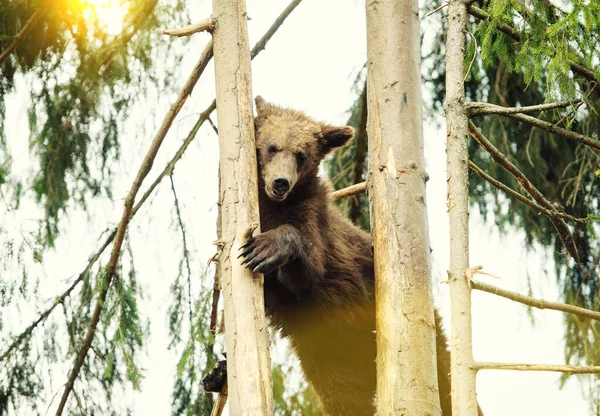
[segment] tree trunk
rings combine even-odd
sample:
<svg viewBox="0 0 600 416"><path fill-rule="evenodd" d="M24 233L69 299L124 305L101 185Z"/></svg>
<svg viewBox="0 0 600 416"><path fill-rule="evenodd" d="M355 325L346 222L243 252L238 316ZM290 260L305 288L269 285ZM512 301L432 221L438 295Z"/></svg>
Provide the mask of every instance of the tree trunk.
<svg viewBox="0 0 600 416"><path fill-rule="evenodd" d="M430 253L425 195L425 183L427 179L424 162L422 123L422 102L420 80L420 26L417 0L367 0L368 82L369 193L371 200L371 222L374 240L377 316L377 414L381 416L395 414L422 415L440 415L436 366L435 331L430 271Z"/></svg>
<svg viewBox="0 0 600 416"><path fill-rule="evenodd" d="M474 416L478 414L476 395L476 372L473 368L471 310L471 291L466 271L469 267L468 212L468 119L465 107L464 80L465 41L467 18L466 3L462 0L449 0L446 68L447 72L446 82L447 100L446 110L447 130L447 172L450 243L450 256L449 281L452 313L451 320L452 329L451 344L452 403L454 415Z"/></svg>
<svg viewBox="0 0 600 416"><path fill-rule="evenodd" d="M238 249L248 236L248 230L259 225L259 214L257 190L257 172L250 70L250 52L248 41L245 4L245 0L213 0L213 18L215 22L215 29L213 33L217 104L220 144L220 173L221 187L220 194L221 212L222 252L219 263L225 312L226 344L228 367L229 405L231 415L273 415L271 376L268 333L264 312L263 289L263 277L244 268L238 258Z"/></svg>

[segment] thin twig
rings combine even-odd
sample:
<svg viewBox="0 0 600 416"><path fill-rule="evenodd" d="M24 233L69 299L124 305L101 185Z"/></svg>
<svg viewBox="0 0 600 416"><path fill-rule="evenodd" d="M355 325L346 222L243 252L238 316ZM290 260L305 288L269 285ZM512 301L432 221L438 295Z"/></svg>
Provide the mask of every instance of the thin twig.
<svg viewBox="0 0 600 416"><path fill-rule="evenodd" d="M189 318L190 326L190 330L193 330L193 311L192 306L191 283L191 268L189 260L189 251L187 245L187 238L179 204L179 200L177 194L173 178L173 174L169 175L172 193L173 193L174 201L178 223L182 236L183 250L184 260L186 265L187 275L188 296Z"/></svg>
<svg viewBox="0 0 600 416"><path fill-rule="evenodd" d="M252 59L259 53L264 49L267 43L273 35L296 7L300 4L302 0L293 0L282 12L267 31L259 41L255 45L251 51L250 55Z"/></svg>
<svg viewBox="0 0 600 416"><path fill-rule="evenodd" d="M480 362L475 362L472 367L477 370L502 370L527 371L563 372L569 374L595 374L600 373L600 366L582 366L560 365L533 364L511 363Z"/></svg>
<svg viewBox="0 0 600 416"><path fill-rule="evenodd" d="M483 179L491 184L498 189L503 191L508 195L524 203L534 209L550 217L562 218L570 221L582 223L586 223L586 218L578 218L559 211L551 211L543 207L499 181L493 178L471 161L469 161L469 165L470 169Z"/></svg>
<svg viewBox="0 0 600 416"><path fill-rule="evenodd" d="M51 2L47 1L40 6L31 16L23 27L14 37L12 42L0 55L0 66L8 57L23 41L35 26L43 15L44 15L46 10L49 6Z"/></svg>
<svg viewBox="0 0 600 416"><path fill-rule="evenodd" d="M362 182L357 184L335 191L330 194L331 200L334 201L345 198L364 192L366 189L366 182Z"/></svg>
<svg viewBox="0 0 600 416"><path fill-rule="evenodd" d="M552 212L559 213L556 209L515 165L510 162L492 143L488 141L478 128L469 119L469 132L482 148L488 152L496 162L502 166L505 170L515 177L526 192L529 193L534 200L543 207ZM570 230L562 218L548 217L557 230L559 237L563 243L566 249L576 262L579 263L579 255Z"/></svg>
<svg viewBox="0 0 600 416"><path fill-rule="evenodd" d="M196 23L177 29L170 29L163 31L163 34L171 36L182 37L191 35L198 32L207 31L211 32L214 27L214 22L212 18L207 18Z"/></svg>
<svg viewBox="0 0 600 416"><path fill-rule="evenodd" d="M600 321L600 312L593 311L588 309L567 304L547 301L524 295L475 280L471 280L471 285L472 289L478 290L493 294L520 303L540 309L546 309L559 311L577 315L584 318L588 318Z"/></svg>
<svg viewBox="0 0 600 416"><path fill-rule="evenodd" d="M506 107L483 102L470 102L465 105L468 111L469 116L472 117L491 114L498 114L505 115L517 113L523 113L543 111L571 106L576 104L581 105L584 101L577 99L579 100L568 101L568 100L551 103L530 106L518 107Z"/></svg>
<svg viewBox="0 0 600 416"><path fill-rule="evenodd" d="M448 6L448 3L445 3L435 9L429 12L426 16L427 17L429 17L439 11Z"/></svg>
<svg viewBox="0 0 600 416"><path fill-rule="evenodd" d="M88 328L86 336L76 357L73 368L70 373L56 415L62 415L69 395L73 388L74 382L77 377L92 343L111 282L115 274L123 242L128 225L132 217L132 211L136 196L145 178L151 169L153 162L164 139L175 118L190 95L199 78L213 55L211 40L206 46L201 54L200 58L178 96L176 101L165 116L160 128L152 142L149 149L144 158L129 192L125 200L122 218L118 227L110 259L106 267L106 276L101 288Z"/></svg>

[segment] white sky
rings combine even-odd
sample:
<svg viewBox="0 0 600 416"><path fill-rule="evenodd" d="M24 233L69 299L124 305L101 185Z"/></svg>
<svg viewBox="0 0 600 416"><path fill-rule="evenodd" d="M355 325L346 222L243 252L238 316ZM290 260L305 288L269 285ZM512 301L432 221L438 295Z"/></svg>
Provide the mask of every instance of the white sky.
<svg viewBox="0 0 600 416"><path fill-rule="evenodd" d="M366 41L364 2L359 0L304 0L283 25L253 64L253 91L269 101L301 109L319 119L342 124L347 118L347 110L355 98L351 86L355 76L366 60ZM166 311L169 303L169 288L175 275L180 255L179 232L172 222L172 197L168 181L164 181L155 197L132 222L131 235L139 280L145 289L146 296L141 308L150 317L151 335L142 365L146 370L141 393L124 392L125 396L134 402L134 415L170 415L172 382L177 356L168 350ZM132 120L126 124L122 137L124 149L115 185L114 201L100 200L90 205L90 216L78 212L65 221L63 236L58 240L56 250L45 257L40 292L49 299L61 292L86 263L88 256L97 248L100 232L120 219L122 199L130 186L140 161L174 97L152 95L132 111ZM535 326L523 306L488 294L475 292L473 297L474 354L477 360L542 363L563 363L563 322L561 313L534 311ZM486 415L587 415L587 404L582 398L580 385L574 378L559 390L559 374L486 371L478 376L478 399ZM217 139L206 124L174 172L192 247L197 252L193 266L196 277L214 251L218 160ZM471 220L471 265L483 265L486 271L501 276L503 280L490 282L526 294L528 277L536 295L549 300L560 300L551 264L543 271L540 256L525 252L523 234L515 231L502 237L472 209ZM449 299L447 286L436 283L444 280L448 262L448 231L446 211L445 136L441 115L436 115L442 130L425 121L426 157L430 179L428 186L429 225L433 251L434 295L449 328ZM162 148L147 181L151 182L173 153L196 119L215 96L212 63L201 79ZM32 158L27 157L27 84L20 82L17 95L11 96L6 120L10 146L16 157L15 168L22 173L35 168ZM250 43L254 44L288 2L281 0L248 0ZM182 85L210 35L198 34L188 46L190 52L181 66ZM0 214L0 221L14 225L14 230L30 228L36 210L32 206L30 211ZM37 313L32 307L21 311L12 321L15 329L24 327ZM192 12L192 21L201 20L210 14L211 3L203 0ZM46 403L65 380L68 368L59 368L51 382L55 388ZM58 397L48 411L54 413Z"/></svg>

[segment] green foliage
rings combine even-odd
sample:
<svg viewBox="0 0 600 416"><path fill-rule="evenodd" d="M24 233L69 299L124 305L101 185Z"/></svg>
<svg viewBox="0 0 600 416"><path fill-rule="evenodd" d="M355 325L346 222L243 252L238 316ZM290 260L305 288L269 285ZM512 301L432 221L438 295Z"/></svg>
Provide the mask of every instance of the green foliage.
<svg viewBox="0 0 600 416"><path fill-rule="evenodd" d="M29 110L30 144L39 161L39 168L33 177L27 179L37 200L44 208L46 214L40 228L40 238L46 246L52 246L58 233L60 216L72 202L84 208L87 199L101 194L110 195L110 180L112 176L112 164L119 159L119 126L132 104L144 96L145 91L153 85L168 91L172 78L171 73L161 74L152 64L167 47L169 41L159 34L159 27L170 27L181 23L185 4L184 0L170 0L165 2L138 0L120 3L127 9L122 33L109 36L86 2L66 0L53 1L43 0L35 2L20 0L3 4L0 16L0 49L7 47L39 7L47 7L42 17L7 60L0 67L0 122L0 156L2 156L4 139L5 97L15 90L15 80L21 75L30 86L31 104ZM0 159L0 184L6 182L10 172L10 157ZM174 65L165 71L175 71L180 56L176 55ZM13 192L13 198L19 198L21 193ZM20 181L14 181L13 188Z"/></svg>

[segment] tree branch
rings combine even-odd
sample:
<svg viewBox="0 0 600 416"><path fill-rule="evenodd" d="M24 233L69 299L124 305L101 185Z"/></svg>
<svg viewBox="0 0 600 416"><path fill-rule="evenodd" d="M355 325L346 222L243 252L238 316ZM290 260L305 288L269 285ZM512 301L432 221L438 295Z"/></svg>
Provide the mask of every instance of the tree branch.
<svg viewBox="0 0 600 416"><path fill-rule="evenodd" d="M220 393L219 393L216 401L213 407L211 414L211 416L221 416L225 407L227 401L228 395L228 385L226 379L225 382Z"/></svg>
<svg viewBox="0 0 600 416"><path fill-rule="evenodd" d="M476 173L480 177L508 195L524 203L534 209L544 214L549 217L560 218L575 222L586 223L586 218L578 218L559 211L551 211L543 207L516 191L512 189L503 183L493 178L486 173L473 162L469 160L469 168Z"/></svg>
<svg viewBox="0 0 600 416"><path fill-rule="evenodd" d="M600 150L600 141L592 139L593 138L557 126L552 123L523 114L504 113L503 115L511 118L534 126L547 131L564 137L591 147L597 150Z"/></svg>
<svg viewBox="0 0 600 416"><path fill-rule="evenodd" d="M300 4L302 0L293 0L282 12L263 36L254 46L250 53L251 59L252 59L265 48L267 43L273 35L296 7Z"/></svg>
<svg viewBox="0 0 600 416"><path fill-rule="evenodd" d="M570 67L573 72L578 74L590 81L600 84L600 81L596 77L594 71L579 63L570 63ZM512 27L503 23L499 23L497 26L498 30L499 30L518 42L521 42L522 36L520 32ZM471 4L469 4L467 8L469 14L481 20L492 21L492 16L485 11Z"/></svg>
<svg viewBox="0 0 600 416"><path fill-rule="evenodd" d="M332 201L334 201L352 196L366 191L366 182L361 182L333 192L330 195Z"/></svg>
<svg viewBox="0 0 600 416"><path fill-rule="evenodd" d="M471 280L471 285L472 289L478 290L493 294L520 303L540 309L546 309L559 311L577 315L581 317L600 321L600 312L593 311L588 309L567 304L547 301L524 295L475 280Z"/></svg>
<svg viewBox="0 0 600 416"><path fill-rule="evenodd" d="M515 177L520 184L531 196L537 203L551 212L558 213L556 209L515 165L510 162L492 143L488 141L478 128L469 119L469 132L482 148L486 150L498 164L499 164L508 172ZM578 264L580 262L579 255L570 230L566 224L562 219L554 217L548 217L558 231L558 235L568 252Z"/></svg>
<svg viewBox="0 0 600 416"><path fill-rule="evenodd" d="M178 29L170 29L163 31L163 34L171 36L182 37L191 35L199 32L206 31L211 32L214 27L214 23L213 19L209 17L196 23L189 25L183 27Z"/></svg>
<svg viewBox="0 0 600 416"><path fill-rule="evenodd" d="M495 114L506 115L518 113L524 113L542 111L573 106L582 102L582 100L578 100L568 101L568 100L551 103L521 107L505 107L493 104L482 102L470 102L465 105L466 108L470 117L474 117L484 115Z"/></svg>
<svg viewBox="0 0 600 416"><path fill-rule="evenodd" d="M49 7L50 1L49 1L39 6L39 8L32 14L23 27L18 33L14 36L13 41L0 55L0 66L8 57L23 41L35 26L43 15L48 7Z"/></svg>
<svg viewBox="0 0 600 416"><path fill-rule="evenodd" d="M476 370L502 370L525 371L536 371L559 372L570 374L595 374L600 373L600 366L582 366L560 365L530 364L508 363L484 362L475 362L472 367Z"/></svg>
<svg viewBox="0 0 600 416"><path fill-rule="evenodd" d="M75 381L80 371L93 340L110 284L115 274L123 242L128 225L132 217L132 211L135 198L143 181L151 169L153 162L164 139L175 118L188 98L203 71L212 57L212 41L210 41L204 49L197 63L176 100L164 118L160 128L152 142L148 151L140 167L130 190L125 200L122 217L117 230L110 259L106 267L106 278L102 285L88 328L86 336L82 343L67 381L56 415L61 416Z"/></svg>

